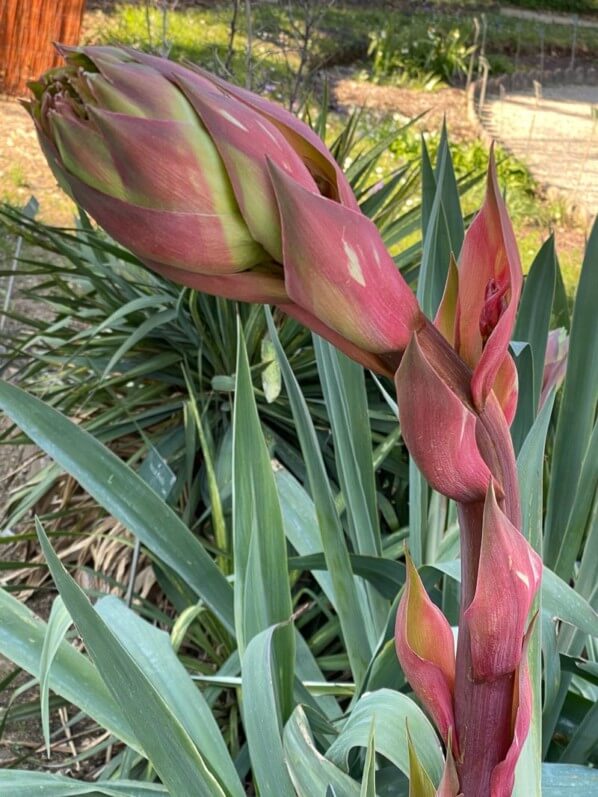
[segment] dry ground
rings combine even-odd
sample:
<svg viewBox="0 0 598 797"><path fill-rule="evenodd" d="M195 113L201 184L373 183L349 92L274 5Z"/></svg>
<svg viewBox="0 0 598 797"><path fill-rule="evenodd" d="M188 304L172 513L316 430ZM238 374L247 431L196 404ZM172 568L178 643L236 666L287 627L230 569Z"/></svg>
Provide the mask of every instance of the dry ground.
<svg viewBox="0 0 598 797"><path fill-rule="evenodd" d="M369 82L352 79L350 70L337 70L331 73L331 85L333 101L338 110L345 111L352 108L364 108L384 114L398 114L406 121L414 117L422 116L416 124L418 129L438 132L445 118L451 140L457 142L474 138L479 135L479 129L477 125L468 121L465 94L461 89L446 87L427 92L415 89L397 87L388 85L377 85Z"/></svg>
<svg viewBox="0 0 598 797"><path fill-rule="evenodd" d="M15 100L0 99L0 199L7 200L16 205L24 205L33 193L40 203L40 218L49 223L58 224L70 224L72 220L73 206L70 200L57 188L55 180L38 145L33 123L25 109Z"/></svg>

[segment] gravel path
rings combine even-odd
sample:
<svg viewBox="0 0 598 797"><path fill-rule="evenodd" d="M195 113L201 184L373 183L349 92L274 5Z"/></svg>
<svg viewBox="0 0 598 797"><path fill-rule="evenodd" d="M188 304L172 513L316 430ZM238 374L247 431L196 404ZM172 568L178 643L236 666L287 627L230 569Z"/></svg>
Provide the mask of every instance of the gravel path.
<svg viewBox="0 0 598 797"><path fill-rule="evenodd" d="M505 98L488 101L483 116L484 124L490 132L518 157L526 163L539 183L557 190L570 205L578 208L585 215L588 225L598 211L598 86L559 86L543 88L537 100L535 94L507 94Z"/></svg>

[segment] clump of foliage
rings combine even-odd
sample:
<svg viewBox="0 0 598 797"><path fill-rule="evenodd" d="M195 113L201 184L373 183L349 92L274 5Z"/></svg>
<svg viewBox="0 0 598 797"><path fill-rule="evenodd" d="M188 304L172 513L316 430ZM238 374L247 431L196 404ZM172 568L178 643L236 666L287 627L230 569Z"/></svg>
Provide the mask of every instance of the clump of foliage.
<svg viewBox="0 0 598 797"><path fill-rule="evenodd" d="M471 49L464 41L462 31L456 26L447 31L432 25L423 30L419 29L415 37L412 27L391 20L383 29L371 33L368 54L371 58L373 80L378 81L389 80L397 82L416 81L428 88L432 88L442 82L450 83L463 76L466 72Z"/></svg>

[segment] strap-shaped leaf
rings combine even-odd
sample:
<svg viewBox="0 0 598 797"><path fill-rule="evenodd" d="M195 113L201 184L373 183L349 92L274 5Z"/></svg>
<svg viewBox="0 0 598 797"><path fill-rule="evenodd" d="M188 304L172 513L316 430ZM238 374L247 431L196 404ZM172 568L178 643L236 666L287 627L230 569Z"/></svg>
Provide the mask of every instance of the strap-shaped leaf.
<svg viewBox="0 0 598 797"><path fill-rule="evenodd" d="M555 567L563 533L567 526L576 498L576 490L595 420L598 397L598 338L596 334L596 309L598 305L598 220L596 218L587 246L578 287L572 321L567 369L553 450L551 477L548 495L544 545L545 561L550 567Z"/></svg>
<svg viewBox="0 0 598 797"><path fill-rule="evenodd" d="M235 621L241 657L254 636L278 623L284 623L274 641L277 679L276 688L284 721L293 709L293 688L295 661L294 632L291 623L292 606L288 572L285 566L287 552L282 515L271 461L264 438L255 402L244 338L239 324L238 331L238 351L233 433L233 528L235 575Z"/></svg>
<svg viewBox="0 0 598 797"><path fill-rule="evenodd" d="M324 340L314 335L314 348L327 411L333 435L336 464L344 497L354 550L361 555L381 556L381 540L376 499L371 437L363 368L351 361ZM388 612L388 603L368 584L364 598L370 613L368 627L372 646L374 646L384 626Z"/></svg>
<svg viewBox="0 0 598 797"><path fill-rule="evenodd" d="M533 362L533 384L531 392L534 416L537 409L542 383L545 354L554 296L557 266L553 235L551 235L539 250L526 278L518 312L514 335L514 340L525 341L530 345Z"/></svg>
<svg viewBox="0 0 598 797"><path fill-rule="evenodd" d="M24 770L2 770L0 774L0 792L11 797L30 797L34 794L38 797L82 797L87 794L96 797L169 797L169 793L163 785L124 780L88 783L74 780L64 776Z"/></svg>
<svg viewBox="0 0 598 797"><path fill-rule="evenodd" d="M200 543L166 503L129 467L90 434L57 411L19 388L5 382L0 382L0 408L22 429L25 434L76 479L96 501L134 533L151 552L176 572L208 605L229 631L234 632L232 588Z"/></svg>
<svg viewBox="0 0 598 797"><path fill-rule="evenodd" d="M137 736L147 756L170 793L179 797L227 797L225 793L208 769L203 759L179 718L135 660L92 606L83 592L69 575L53 550L41 525L37 520L37 530L40 543L56 585L92 659Z"/></svg>
<svg viewBox="0 0 598 797"><path fill-rule="evenodd" d="M167 704L187 732L222 788L231 797L243 797L244 790L217 723L201 692L193 682L174 652L168 635L146 622L113 595L99 599L95 609Z"/></svg>
<svg viewBox="0 0 598 797"><path fill-rule="evenodd" d="M304 398L278 338L270 313L266 310L269 332L277 353L294 418L308 475L309 486L316 511L322 542L322 546L332 581L335 603L354 679L358 683L362 682L370 659L371 649L365 624L366 616L358 596L357 587L351 568L348 549L332 493L315 430Z"/></svg>
<svg viewBox="0 0 598 797"><path fill-rule="evenodd" d="M251 763L256 783L261 797L296 797L286 766L283 751L281 709L276 687L278 676L275 670L275 635L291 628L278 625L264 630L251 639L245 651L242 661L243 693L243 720L251 756Z"/></svg>
<svg viewBox="0 0 598 797"><path fill-rule="evenodd" d="M319 753L316 748L303 707L298 706L287 723L284 732L284 750L289 771L298 797L315 797L315 795L327 795L331 793L339 797L361 797L359 785L344 772Z"/></svg>
<svg viewBox="0 0 598 797"><path fill-rule="evenodd" d="M375 692L365 694L355 705L341 733L328 750L327 757L332 763L344 769L348 769L350 752L355 748L367 748L372 722L375 721L375 737L376 751L388 759L404 773L409 775L409 760L407 726L420 762L436 784L440 781L443 769L443 758L439 740L433 727L423 712L415 702L404 694L386 689L381 689Z"/></svg>
<svg viewBox="0 0 598 797"><path fill-rule="evenodd" d="M87 657L63 640L59 644L48 675L48 685L51 690L75 705L131 748L142 753L142 747L125 718L117 702L107 688L93 664ZM0 589L0 653L38 679L42 678L40 651L48 634L48 626L24 605L6 591Z"/></svg>
<svg viewBox="0 0 598 797"><path fill-rule="evenodd" d="M521 486L522 532L536 551L541 555L542 551L543 485L543 470L546 435L554 403L554 392L548 398L526 437L517 460L519 481ZM542 679L541 656L541 637L544 623L536 623L528 646L528 663L533 694L532 724L518 761L515 772L514 797L541 797L541 780L540 763L542 759L542 702L541 691ZM533 612L539 611L543 619L547 616L543 610L546 588L545 580L533 605ZM530 394L533 388L528 385Z"/></svg>

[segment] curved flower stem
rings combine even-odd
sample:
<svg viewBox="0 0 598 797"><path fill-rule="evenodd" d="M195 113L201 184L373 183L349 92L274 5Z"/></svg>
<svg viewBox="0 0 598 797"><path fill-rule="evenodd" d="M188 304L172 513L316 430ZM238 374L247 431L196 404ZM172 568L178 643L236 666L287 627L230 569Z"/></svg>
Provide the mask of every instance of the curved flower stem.
<svg viewBox="0 0 598 797"><path fill-rule="evenodd" d="M474 681L469 631L462 615L472 602L476 589L481 545L484 501L458 504L458 511L461 533L461 606L456 668L455 699L456 733L460 755L457 764L463 797L486 797L490 795L492 771L505 758L512 740L512 720L515 671L491 680ZM480 422L477 435L479 449L499 488L498 500L502 510L516 528L520 528L520 500L515 457L508 426L498 402L491 393L483 410L477 412ZM418 333L422 348L451 389L460 394L463 401L473 406L471 394L464 392L464 385L470 385L471 372L429 321Z"/></svg>

